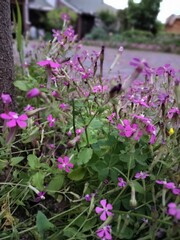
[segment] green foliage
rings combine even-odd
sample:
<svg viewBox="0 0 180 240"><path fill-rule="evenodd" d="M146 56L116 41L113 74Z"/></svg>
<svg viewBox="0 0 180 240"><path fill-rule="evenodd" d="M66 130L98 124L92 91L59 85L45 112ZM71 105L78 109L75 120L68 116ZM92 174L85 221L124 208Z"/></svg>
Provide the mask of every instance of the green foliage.
<svg viewBox="0 0 180 240"><path fill-rule="evenodd" d="M107 28L109 28L112 24L116 23L116 15L113 13L107 10L102 10L104 11L100 11L98 14L98 16L102 21Z"/></svg>
<svg viewBox="0 0 180 240"><path fill-rule="evenodd" d="M155 1L147 0L143 0L138 4L134 3L134 1L133 0L129 0L128 3L128 15L129 27L132 28L149 31L153 33L154 34L156 34L158 29L157 30L157 25L156 18L159 12L160 8L160 2L163 0L153 0Z"/></svg>
<svg viewBox="0 0 180 240"><path fill-rule="evenodd" d="M85 39L89 40L93 39L91 40L107 40L108 38L108 34L106 30L102 28L97 27L93 27L93 28L89 34L86 34Z"/></svg>

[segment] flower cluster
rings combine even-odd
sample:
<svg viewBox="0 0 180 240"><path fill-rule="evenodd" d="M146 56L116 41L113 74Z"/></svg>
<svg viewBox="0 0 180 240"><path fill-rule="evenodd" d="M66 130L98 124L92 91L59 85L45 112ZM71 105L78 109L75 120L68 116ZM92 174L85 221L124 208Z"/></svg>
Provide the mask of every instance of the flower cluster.
<svg viewBox="0 0 180 240"><path fill-rule="evenodd" d="M156 183L164 186L164 188L169 189L171 190L174 195L180 195L180 188L177 187L174 182L168 182L165 180L156 180Z"/></svg>
<svg viewBox="0 0 180 240"><path fill-rule="evenodd" d="M168 208L167 212L170 216L174 216L177 220L180 220L180 207L178 207L176 203L175 203L172 202L168 204Z"/></svg>

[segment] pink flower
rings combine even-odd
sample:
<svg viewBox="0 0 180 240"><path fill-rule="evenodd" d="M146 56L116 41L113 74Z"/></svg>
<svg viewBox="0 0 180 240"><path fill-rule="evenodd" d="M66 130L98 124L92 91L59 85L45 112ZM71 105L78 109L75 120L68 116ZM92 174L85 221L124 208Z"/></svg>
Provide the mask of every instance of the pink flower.
<svg viewBox="0 0 180 240"><path fill-rule="evenodd" d="M118 179L118 186L121 188L125 187L127 185L126 181L122 180L124 179L120 177Z"/></svg>
<svg viewBox="0 0 180 240"><path fill-rule="evenodd" d="M61 19L65 21L69 21L70 20L70 16L66 13L62 13L61 15Z"/></svg>
<svg viewBox="0 0 180 240"><path fill-rule="evenodd" d="M52 114L50 114L49 116L48 114L47 120L49 123L49 127L53 127L55 125L56 119L52 117Z"/></svg>
<svg viewBox="0 0 180 240"><path fill-rule="evenodd" d="M96 207L95 210L97 214L101 214L100 217L101 220L104 221L108 218L107 217L112 215L112 212L108 211L113 209L112 204L107 204L107 200L105 199L104 199L100 201L101 206L102 204L102 208L100 207Z"/></svg>
<svg viewBox="0 0 180 240"><path fill-rule="evenodd" d="M12 101L11 96L8 94L3 94L2 92L1 96L2 102L5 104L10 104Z"/></svg>
<svg viewBox="0 0 180 240"><path fill-rule="evenodd" d="M64 157L64 158L59 157L58 160L58 162L61 164L58 164L58 168L61 169L65 170L66 172L70 172L70 168L73 168L74 166L71 162L70 164L70 160L69 157L65 156Z"/></svg>
<svg viewBox="0 0 180 240"><path fill-rule="evenodd" d="M42 192L42 191L38 193L37 192L37 197L35 198L35 202L38 202L45 199L45 195L44 197L45 193L46 192Z"/></svg>
<svg viewBox="0 0 180 240"><path fill-rule="evenodd" d="M117 115L116 114L114 111L110 116L107 117L108 121L113 124L114 122L113 118Z"/></svg>
<svg viewBox="0 0 180 240"><path fill-rule="evenodd" d="M40 66L43 67L57 68L60 67L60 64L52 61L53 60L48 59L47 60L43 60L36 63Z"/></svg>
<svg viewBox="0 0 180 240"><path fill-rule="evenodd" d="M171 119L175 116L178 116L180 114L180 110L176 107L174 107L170 109L167 114L168 118Z"/></svg>
<svg viewBox="0 0 180 240"><path fill-rule="evenodd" d="M111 231L111 226L109 225L105 226L104 227L97 230L96 233L99 238L101 238L101 240L112 240Z"/></svg>
<svg viewBox="0 0 180 240"><path fill-rule="evenodd" d="M24 111L30 111L34 110L34 107L28 104L25 108L24 106Z"/></svg>
<svg viewBox="0 0 180 240"><path fill-rule="evenodd" d="M67 110L69 106L68 104L63 103L59 105L60 108L64 110Z"/></svg>
<svg viewBox="0 0 180 240"><path fill-rule="evenodd" d="M18 125L20 128L24 128L28 125L27 124L26 122L28 118L26 114L23 114L19 116L17 113L13 112L11 112L7 113L8 114L4 113L0 114L0 117L5 120L7 120L6 125L10 128L12 128Z"/></svg>
<svg viewBox="0 0 180 240"><path fill-rule="evenodd" d="M35 88L31 89L31 90L27 92L26 97L28 98L32 98L36 97L40 95L40 90L38 88Z"/></svg>
<svg viewBox="0 0 180 240"><path fill-rule="evenodd" d="M146 172L144 172L140 171L142 172L138 172L135 174L135 178L138 179L144 179L150 175Z"/></svg>
<svg viewBox="0 0 180 240"><path fill-rule="evenodd" d="M79 128L81 129L76 129L76 134L79 135L83 134L84 132L84 128Z"/></svg>
<svg viewBox="0 0 180 240"><path fill-rule="evenodd" d="M168 210L167 211L169 215L173 216L178 220L180 220L180 208L175 204L177 203L172 203L174 202L168 204Z"/></svg>
<svg viewBox="0 0 180 240"><path fill-rule="evenodd" d="M118 124L117 127L119 131L120 129L120 133L118 133L122 136L125 136L129 138L130 137L138 130L138 126L137 124L133 124L131 125L129 120L125 119L123 120L123 124Z"/></svg>
<svg viewBox="0 0 180 240"><path fill-rule="evenodd" d="M180 188L177 188L174 182L169 182L160 180L156 180L156 183L159 184L163 185L166 189L170 189L173 194L176 195L180 195Z"/></svg>

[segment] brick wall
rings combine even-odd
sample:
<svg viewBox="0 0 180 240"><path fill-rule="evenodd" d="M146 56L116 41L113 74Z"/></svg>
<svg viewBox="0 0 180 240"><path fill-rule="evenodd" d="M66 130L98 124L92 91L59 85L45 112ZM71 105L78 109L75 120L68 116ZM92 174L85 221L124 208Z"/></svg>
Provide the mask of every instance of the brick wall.
<svg viewBox="0 0 180 240"><path fill-rule="evenodd" d="M180 34L180 19L176 19L172 25L166 25L165 29L167 33L168 32L171 33Z"/></svg>

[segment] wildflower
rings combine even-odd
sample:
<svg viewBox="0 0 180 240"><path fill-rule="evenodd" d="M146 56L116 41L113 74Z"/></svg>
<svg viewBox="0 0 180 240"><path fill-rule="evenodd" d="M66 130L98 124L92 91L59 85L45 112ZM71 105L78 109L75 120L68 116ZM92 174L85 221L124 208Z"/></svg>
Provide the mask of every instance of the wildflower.
<svg viewBox="0 0 180 240"><path fill-rule="evenodd" d="M142 172L138 172L135 174L135 178L138 179L144 179L150 175L146 172L144 172L140 171Z"/></svg>
<svg viewBox="0 0 180 240"><path fill-rule="evenodd" d="M169 132L168 132L170 136L174 134L174 129L172 128L170 128Z"/></svg>
<svg viewBox="0 0 180 240"><path fill-rule="evenodd" d="M1 96L2 102L5 104L10 104L12 101L11 96L8 94L6 94L2 93Z"/></svg>
<svg viewBox="0 0 180 240"><path fill-rule="evenodd" d="M120 177L118 179L118 186L121 188L125 187L127 185L126 181L122 180L124 179Z"/></svg>
<svg viewBox="0 0 180 240"><path fill-rule="evenodd" d="M88 202L92 201L91 200L91 196L88 194L85 195L85 200Z"/></svg>
<svg viewBox="0 0 180 240"><path fill-rule="evenodd" d="M171 119L175 116L177 115L177 117L180 113L180 110L176 107L171 108L168 112L167 115L167 116L170 120Z"/></svg>
<svg viewBox="0 0 180 240"><path fill-rule="evenodd" d="M167 213L172 216L173 216L178 220L180 220L180 208L176 205L177 204L172 202L168 204L168 208Z"/></svg>
<svg viewBox="0 0 180 240"><path fill-rule="evenodd" d="M49 123L49 127L53 127L55 124L56 119L52 117L52 114L50 114L49 116L48 114L47 120Z"/></svg>
<svg viewBox="0 0 180 240"><path fill-rule="evenodd" d="M7 120L6 122L6 126L9 126L7 127L12 128L18 125L20 128L24 128L28 125L27 124L26 122L28 118L26 114L23 114L19 116L17 113L13 112L8 112L10 113L4 113L0 114L0 117L5 120Z"/></svg>
<svg viewBox="0 0 180 240"><path fill-rule="evenodd" d="M35 88L31 89L31 90L27 92L26 97L28 98L32 98L36 97L40 95L40 90L38 88Z"/></svg>
<svg viewBox="0 0 180 240"><path fill-rule="evenodd" d="M97 236L103 240L112 240L111 231L111 226L109 225L108 225L104 226L104 227L97 230L96 232Z"/></svg>
<svg viewBox="0 0 180 240"><path fill-rule="evenodd" d="M60 108L64 110L67 110L69 106L68 104L63 103L59 105Z"/></svg>
<svg viewBox="0 0 180 240"><path fill-rule="evenodd" d="M114 123L113 119L116 115L116 113L114 112L109 116L107 117L108 121L113 124Z"/></svg>
<svg viewBox="0 0 180 240"><path fill-rule="evenodd" d="M60 17L61 17L61 19L65 21L69 21L70 20L70 16L66 13L62 13Z"/></svg>
<svg viewBox="0 0 180 240"><path fill-rule="evenodd" d="M170 189L173 194L176 195L180 195L180 188L177 188L174 182L169 182L161 180L156 180L156 183L162 185L167 189Z"/></svg>
<svg viewBox="0 0 180 240"><path fill-rule="evenodd" d="M60 67L60 64L52 61L51 59L46 59L48 60L43 60L36 63L40 66L43 67L57 68Z"/></svg>
<svg viewBox="0 0 180 240"><path fill-rule="evenodd" d="M84 132L84 128L79 128L81 129L76 129L76 134L79 135L83 134Z"/></svg>
<svg viewBox="0 0 180 240"><path fill-rule="evenodd" d="M24 106L24 111L27 112L25 111L30 111L34 110L34 107L28 104L25 108Z"/></svg>
<svg viewBox="0 0 180 240"><path fill-rule="evenodd" d="M45 199L45 195L44 197L45 193L46 192L41 191L37 193L37 197L35 198L35 202L38 202Z"/></svg>
<svg viewBox="0 0 180 240"><path fill-rule="evenodd" d="M107 200L105 199L104 199L100 201L101 206L102 204L102 208L100 207L96 207L95 210L97 214L100 214L100 218L103 222L104 221L108 218L107 217L112 215L112 212L108 211L113 209L112 204L107 204Z"/></svg>
<svg viewBox="0 0 180 240"><path fill-rule="evenodd" d="M71 162L70 164L70 160L69 157L65 156L64 157L64 158L59 157L57 160L58 160L59 164L58 163L58 168L61 169L65 170L66 172L70 172L70 168L73 168L74 166Z"/></svg>

